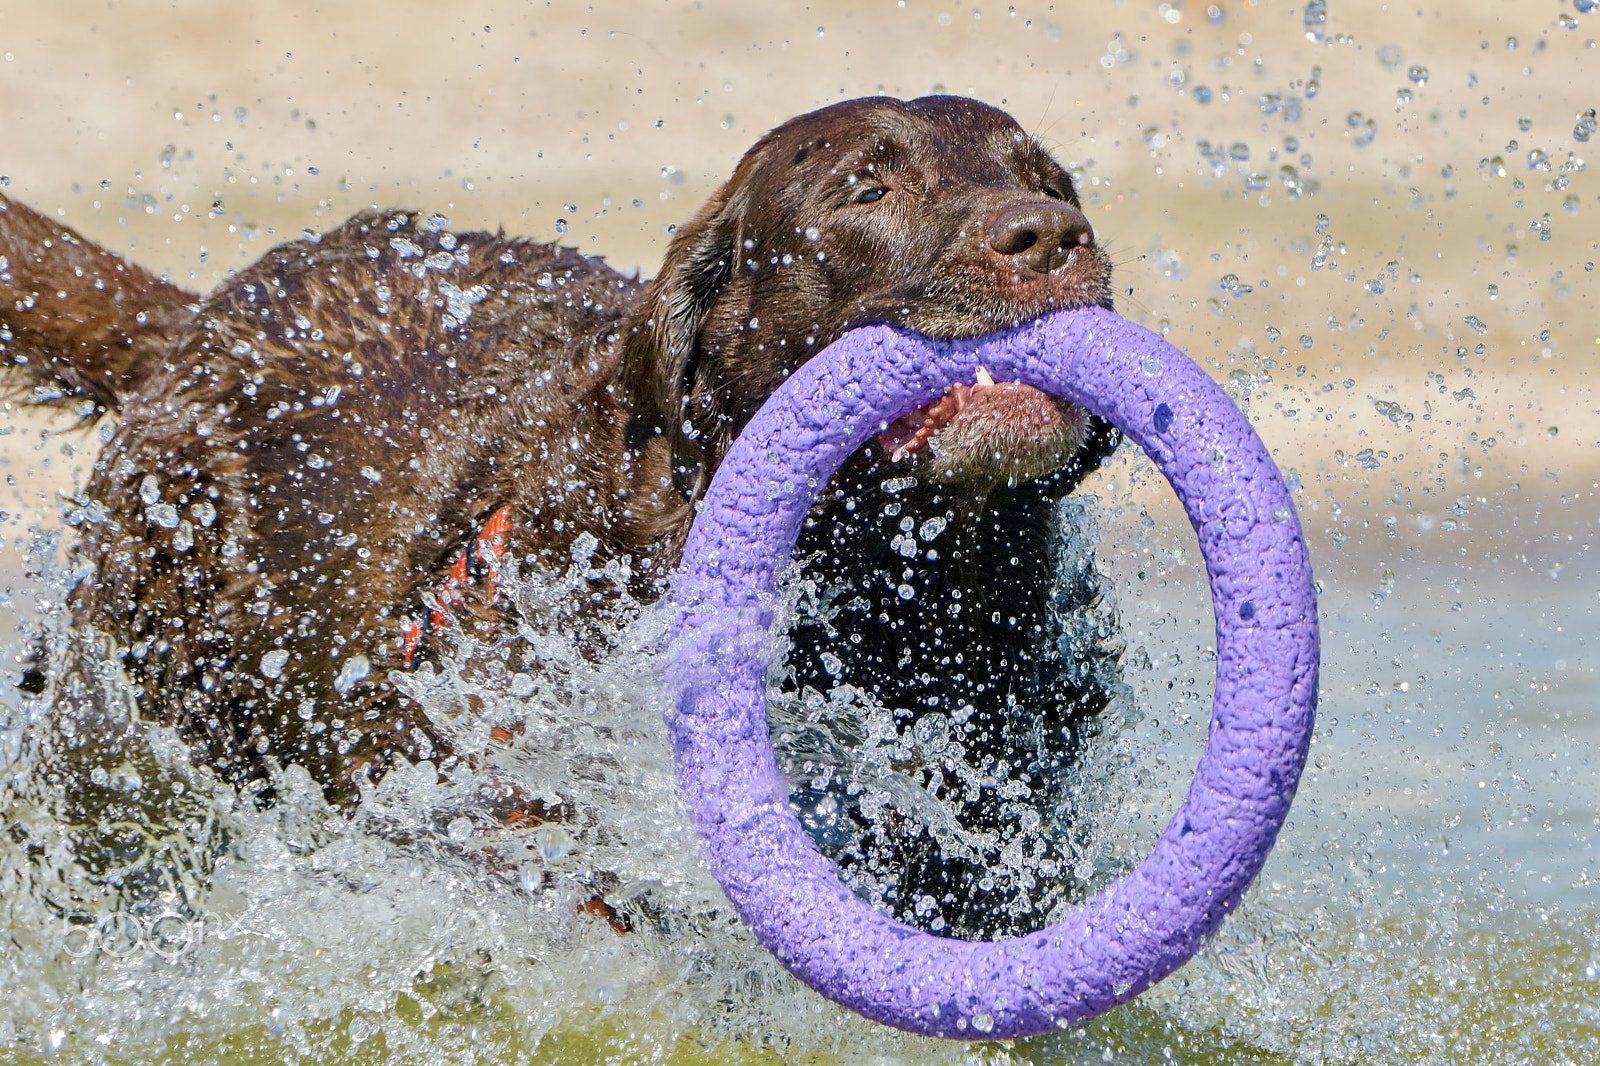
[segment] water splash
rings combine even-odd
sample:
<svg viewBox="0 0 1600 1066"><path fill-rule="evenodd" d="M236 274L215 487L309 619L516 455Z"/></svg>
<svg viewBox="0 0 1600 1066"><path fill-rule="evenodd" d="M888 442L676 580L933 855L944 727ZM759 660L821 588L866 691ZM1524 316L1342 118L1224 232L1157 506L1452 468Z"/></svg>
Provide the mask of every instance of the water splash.
<svg viewBox="0 0 1600 1066"><path fill-rule="evenodd" d="M0 983L12 1009L0 1028L0 1045L98 1062L113 1054L159 1057L173 1050L209 1062L242 1039L286 1062L362 1061L363 1047L383 1047L414 1061L523 1061L533 1049L588 1048L593 1060L628 1061L727 1046L736 1057L836 1055L840 1040L890 1061L1005 1062L1008 1055L915 1039L859 1020L798 985L751 939L705 870L678 796L655 678L667 613L627 599L625 573L579 559L568 573L503 572L519 620L516 636L490 646L463 637L448 662L401 681L463 756L445 773L428 761L391 770L350 815L329 807L304 771L292 766L244 795L193 764L177 734L136 720L133 694L100 637L67 629L53 634L53 661L76 664L30 705L2 798L11 833L0 840L0 879L9 907L8 940ZM870 831L880 818L913 819L991 868L998 901L1046 878L1097 887L1128 866L1119 837L1101 831L1136 781L1114 749L1116 735L1139 715L1132 703L1114 708L1079 768L1031 798L1014 795L1024 835L1004 842L961 828L953 806L905 771L901 755L914 748L981 786L988 770L964 765L958 743L933 715L902 731L888 714L845 692L775 698L774 719L784 763L814 781L824 760L842 799ZM1062 512L1065 580L1093 564L1094 517L1076 500ZM1106 605L1081 604L1064 616L1065 642L1107 642L1116 628ZM598 628L577 608L597 589L610 589L616 608ZM807 819L826 818L827 789L796 793ZM790 582L784 614L806 610L805 583ZM818 755L819 703L834 743ZM884 884L859 871L857 887L870 896ZM1054 851L1031 845L1054 834L1064 841ZM269 654L258 667L268 673L284 665ZM797 714L812 732L791 736Z"/></svg>

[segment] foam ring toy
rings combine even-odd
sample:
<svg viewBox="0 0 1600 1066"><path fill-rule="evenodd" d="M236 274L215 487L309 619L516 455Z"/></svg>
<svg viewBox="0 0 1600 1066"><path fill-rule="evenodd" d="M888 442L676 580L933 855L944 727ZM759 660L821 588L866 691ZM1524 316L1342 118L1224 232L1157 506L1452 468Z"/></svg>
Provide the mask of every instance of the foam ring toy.
<svg viewBox="0 0 1600 1066"><path fill-rule="evenodd" d="M745 921L785 966L819 993L870 1018L908 1031L942 1037L995 1040L1062 1029L1134 997L1184 963L1235 906L1261 867L1290 808L1312 735L1319 657L1315 601L1305 542L1280 474L1245 417L1199 367L1160 337L1106 310L1056 312L1002 333L966 341L938 342L883 326L855 329L796 371L748 425L719 467L689 539L673 591L678 629L669 662L669 731L690 817L705 846L710 868ZM1013 939L971 943L927 934L876 912L849 891L797 822L770 741L765 702L776 586L813 497L846 457L886 423L932 400L955 382L972 382L980 364L997 380L1022 381L1099 413L1145 450L1170 482L1196 530L1207 567L1216 623L1217 675L1209 736L1187 796L1145 860L1057 925Z"/></svg>

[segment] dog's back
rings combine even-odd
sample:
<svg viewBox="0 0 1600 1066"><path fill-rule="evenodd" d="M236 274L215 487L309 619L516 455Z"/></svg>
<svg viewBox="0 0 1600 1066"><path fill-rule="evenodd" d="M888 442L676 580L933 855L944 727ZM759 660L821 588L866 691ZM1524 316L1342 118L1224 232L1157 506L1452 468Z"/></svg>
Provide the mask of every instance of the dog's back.
<svg viewBox="0 0 1600 1066"><path fill-rule="evenodd" d="M0 195L0 365L25 402L73 410L84 416L118 410L159 361L173 331L194 317L195 296L103 249L27 207Z"/></svg>
<svg viewBox="0 0 1600 1066"><path fill-rule="evenodd" d="M189 295L14 202L1 213L0 379L32 403L117 416L86 490L77 551L95 570L69 597L74 621L108 636L151 718L179 726L208 762L236 779L261 775L261 755L304 763L335 798L354 799L357 780L382 771L399 751L414 758L449 750L412 704L402 705L388 674L413 660L406 632L484 522L503 507L517 555L566 559L570 540L589 530L606 546L632 538L612 501L641 497L620 485L623 423L611 393L619 315L634 301L637 283L570 249L486 233L454 234L414 212L363 212L320 238L281 245L204 298ZM298 713L311 704L332 720L378 724L337 735ZM571 485L580 465L586 492Z"/></svg>

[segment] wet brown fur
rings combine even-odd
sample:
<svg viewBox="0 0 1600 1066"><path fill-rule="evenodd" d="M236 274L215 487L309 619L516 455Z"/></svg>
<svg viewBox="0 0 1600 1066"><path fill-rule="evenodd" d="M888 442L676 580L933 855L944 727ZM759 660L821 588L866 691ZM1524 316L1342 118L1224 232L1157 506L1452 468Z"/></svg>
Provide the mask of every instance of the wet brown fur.
<svg viewBox="0 0 1600 1066"><path fill-rule="evenodd" d="M739 429L790 370L856 324L885 321L940 337L979 335L1063 305L1110 304L1109 265L1082 217L1069 176L1003 113L965 99L853 100L793 120L758 141L708 204L675 236L658 277L646 286L570 249L488 233L451 234L412 212L366 210L327 235L280 246L203 298L182 291L0 196L0 365L30 400L116 418L85 494L78 551L95 573L70 594L74 619L112 639L150 717L177 726L203 759L239 780L260 776L266 758L304 765L334 801L348 801L398 759L449 756L448 742L391 680L404 666L401 635L492 511L511 504L514 555L559 568L581 534L595 537L597 560L629 559L638 596L657 595L692 520L691 502ZM866 451L854 464L857 479L923 473L972 521L1009 488L926 453L892 468ZM999 248L1031 224L1064 232L1059 248ZM350 687L335 680L354 655L367 656L371 675ZM289 652L281 677L263 677L263 655ZM1092 460L1052 491L1065 492Z"/></svg>

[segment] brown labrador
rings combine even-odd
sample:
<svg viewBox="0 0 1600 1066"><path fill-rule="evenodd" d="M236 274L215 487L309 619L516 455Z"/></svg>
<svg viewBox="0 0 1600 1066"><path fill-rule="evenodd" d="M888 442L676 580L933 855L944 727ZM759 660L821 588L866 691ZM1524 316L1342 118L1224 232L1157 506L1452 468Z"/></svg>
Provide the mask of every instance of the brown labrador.
<svg viewBox="0 0 1600 1066"><path fill-rule="evenodd" d="M455 233L415 212L367 210L325 235L280 246L203 298L179 289L0 196L0 361L29 401L110 417L110 432L87 487L77 550L92 574L70 593L74 621L104 633L138 690L144 715L177 728L203 760L238 782L264 777L270 762L302 764L334 802L349 802L398 759L451 759L450 736L396 689L395 677L435 655L455 623L495 627L494 562L504 554L550 570L569 565L575 545L624 566L635 598L658 596L678 557L698 495L738 431L790 371L855 325L884 322L942 339L986 334L1056 308L1111 304L1111 272L1066 171L1004 112L964 98L844 101L785 123L756 142L727 182L675 237L656 280L643 285L572 249L486 233ZM968 759L1000 782L1039 773L1068 755L1073 730L1107 701L1100 673L1063 671L1051 600L1094 598L1093 572L1061 574L1049 545L1057 501L1113 448L1116 434L1078 409L1019 384L979 384L902 418L849 462L812 516L798 552L837 608L795 631L794 688L850 681L906 720L940 709L958 722ZM873 871L891 861L939 863L931 842L883 844L836 845L840 860ZM913 904L903 884L888 895L900 910ZM982 930L954 909L952 928Z"/></svg>

